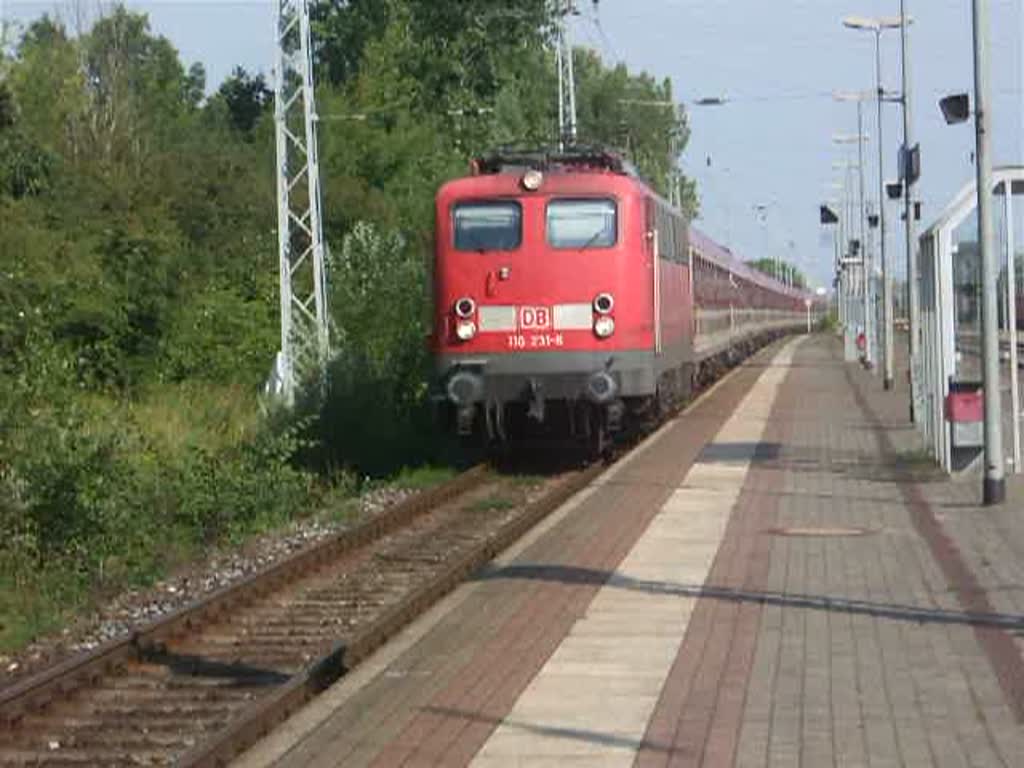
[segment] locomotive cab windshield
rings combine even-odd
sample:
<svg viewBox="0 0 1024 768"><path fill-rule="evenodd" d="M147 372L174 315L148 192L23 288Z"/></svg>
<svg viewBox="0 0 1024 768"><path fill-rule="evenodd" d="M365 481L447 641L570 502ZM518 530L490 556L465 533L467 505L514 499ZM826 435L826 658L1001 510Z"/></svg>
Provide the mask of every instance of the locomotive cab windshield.
<svg viewBox="0 0 1024 768"><path fill-rule="evenodd" d="M618 216L616 201L609 199L552 199L547 206L547 242L553 249L580 249L613 247L617 241L618 231L617 220Z"/></svg>
<svg viewBox="0 0 1024 768"><path fill-rule="evenodd" d="M461 251L509 251L517 249L522 241L522 209L520 203L513 201L475 201L455 204L453 213L455 249Z"/></svg>

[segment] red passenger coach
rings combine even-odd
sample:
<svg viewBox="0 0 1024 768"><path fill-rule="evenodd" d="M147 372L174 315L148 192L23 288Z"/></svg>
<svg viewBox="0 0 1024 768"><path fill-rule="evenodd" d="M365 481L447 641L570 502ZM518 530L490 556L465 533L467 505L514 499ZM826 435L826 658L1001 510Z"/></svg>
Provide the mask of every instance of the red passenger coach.
<svg viewBox="0 0 1024 768"><path fill-rule="evenodd" d="M699 356L695 348L697 321L689 230L686 220L637 176L619 155L603 150L576 149L562 154L526 153L495 155L474 162L474 175L445 184L436 199L435 311L432 338L440 400L460 433L479 431L497 440L538 431L589 438L599 444L627 418L654 414L690 389Z"/></svg>
<svg viewBox="0 0 1024 768"><path fill-rule="evenodd" d="M660 388L678 388L693 344L686 222L632 173L619 157L606 152L576 152L563 155L496 156L477 162L478 174L446 184L437 196L434 341L439 379L461 433L482 425L495 438L516 436L533 424L576 435L599 437L620 424L626 407L644 408Z"/></svg>

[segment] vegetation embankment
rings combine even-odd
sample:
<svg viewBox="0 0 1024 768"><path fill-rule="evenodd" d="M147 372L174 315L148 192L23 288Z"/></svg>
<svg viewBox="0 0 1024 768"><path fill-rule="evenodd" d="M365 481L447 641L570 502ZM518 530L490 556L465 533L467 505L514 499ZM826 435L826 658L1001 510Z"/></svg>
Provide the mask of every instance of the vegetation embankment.
<svg viewBox="0 0 1024 768"><path fill-rule="evenodd" d="M306 515L331 495L351 494L363 481L439 459L426 400L429 367L425 349L433 192L442 181L464 171L469 156L497 144L548 144L555 131L556 105L550 17L544 0L437 2L433 0L336 0L319 4L316 24L319 110L325 118L321 138L326 234L332 246L331 299L337 353L326 399L293 415L277 413L259 394L278 346L277 258L272 99L263 77L240 70L211 92L200 63L186 67L169 41L152 32L145 17L118 7L81 31L46 16L21 29L6 28L0 60L0 650L17 648L100 595L150 580L200 551ZM671 101L671 84L603 64L597 53L577 51L582 138L630 147L637 164L656 182L667 177L670 146L685 144L686 123L671 110L630 106L622 101Z"/></svg>

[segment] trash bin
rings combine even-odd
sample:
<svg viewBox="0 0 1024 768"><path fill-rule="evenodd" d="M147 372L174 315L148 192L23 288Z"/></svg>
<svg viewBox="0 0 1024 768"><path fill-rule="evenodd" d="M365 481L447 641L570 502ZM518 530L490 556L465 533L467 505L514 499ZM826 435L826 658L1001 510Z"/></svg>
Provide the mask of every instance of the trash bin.
<svg viewBox="0 0 1024 768"><path fill-rule="evenodd" d="M949 391L945 400L945 417L951 426L951 441L953 449L964 448L983 448L984 436L983 428L984 416L983 388L980 382L968 381L951 381Z"/></svg>

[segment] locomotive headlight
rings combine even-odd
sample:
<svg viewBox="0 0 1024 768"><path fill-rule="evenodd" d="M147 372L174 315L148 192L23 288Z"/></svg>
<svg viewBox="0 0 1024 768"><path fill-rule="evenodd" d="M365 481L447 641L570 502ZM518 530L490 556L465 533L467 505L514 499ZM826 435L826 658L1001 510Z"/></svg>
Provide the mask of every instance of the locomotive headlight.
<svg viewBox="0 0 1024 768"><path fill-rule="evenodd" d="M610 314L614 307L614 297L609 293L601 293L594 299L593 306L594 310L599 314L604 315Z"/></svg>
<svg viewBox="0 0 1024 768"><path fill-rule="evenodd" d="M523 187L528 191L537 191L541 186L543 182L543 174L539 171L535 169L531 169L525 173L521 181Z"/></svg>
<svg viewBox="0 0 1024 768"><path fill-rule="evenodd" d="M456 336L460 341L467 342L473 339L477 332L477 326L472 320L462 320L456 324Z"/></svg>
<svg viewBox="0 0 1024 768"><path fill-rule="evenodd" d="M604 339L611 337L615 330L615 323L612 317L607 315L603 315L596 320L594 324L594 332L597 337Z"/></svg>
<svg viewBox="0 0 1024 768"><path fill-rule="evenodd" d="M462 319L468 319L472 317L476 310L476 306L474 300L468 297L464 297L455 302L454 308L455 314Z"/></svg>

